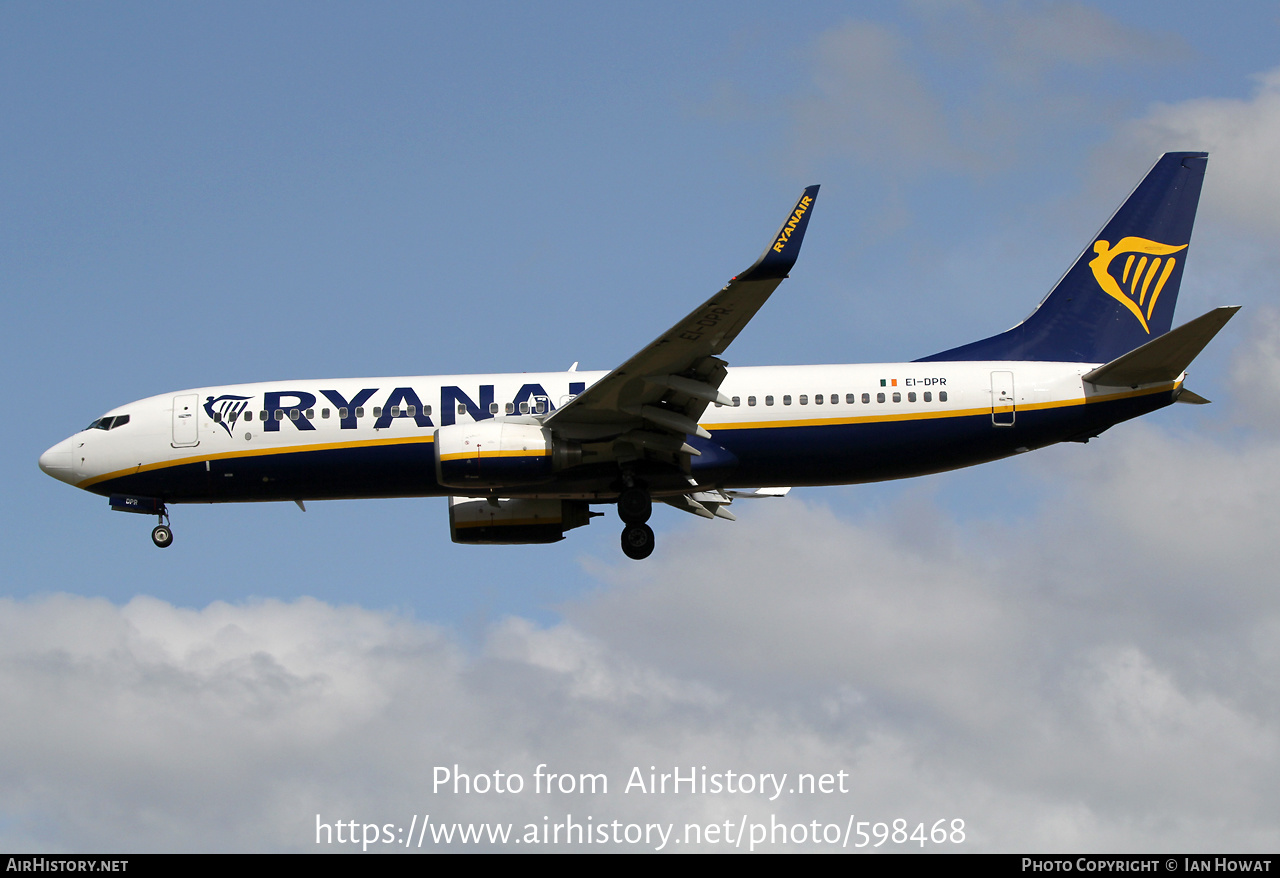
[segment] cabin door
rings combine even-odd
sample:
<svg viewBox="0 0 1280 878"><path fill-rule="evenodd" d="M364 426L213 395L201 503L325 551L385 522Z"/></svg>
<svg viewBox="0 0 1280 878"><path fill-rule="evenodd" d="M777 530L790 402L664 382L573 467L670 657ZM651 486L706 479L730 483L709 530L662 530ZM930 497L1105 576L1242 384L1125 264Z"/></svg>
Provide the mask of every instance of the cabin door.
<svg viewBox="0 0 1280 878"><path fill-rule="evenodd" d="M173 402L172 427L172 446L177 447L189 447L198 445L198 394L187 394L174 397Z"/></svg>

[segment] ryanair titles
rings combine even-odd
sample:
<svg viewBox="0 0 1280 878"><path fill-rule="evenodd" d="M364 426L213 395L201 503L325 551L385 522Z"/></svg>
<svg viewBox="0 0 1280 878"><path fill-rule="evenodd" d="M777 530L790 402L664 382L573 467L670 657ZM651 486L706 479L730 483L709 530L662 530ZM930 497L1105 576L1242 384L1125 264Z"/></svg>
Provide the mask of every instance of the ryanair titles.
<svg viewBox="0 0 1280 878"><path fill-rule="evenodd" d="M439 387L439 410L433 413L431 404L425 404L414 387L395 387L381 396L378 388L365 388L348 396L339 390L321 389L316 393L306 390L274 390L263 393L260 408L253 397L223 395L207 396L203 407L208 416L231 435L237 421L261 421L260 429L266 433L279 432L286 422L299 431L314 431L315 407L321 406L321 419L328 417L330 405L335 411L340 430L355 430L371 414L374 429L387 429L396 419L409 418L420 428L436 427L433 415L438 418L438 426L451 426L462 416L480 421L504 414L551 413L556 407L542 384L528 383L521 386L509 403L499 404L495 402L495 384L478 385L476 399L458 386ZM585 391L586 382L569 382L568 395L572 397ZM366 413L366 406L377 399L382 401Z"/></svg>
<svg viewBox="0 0 1280 878"><path fill-rule="evenodd" d="M813 202L813 198L806 195L799 202L791 218L782 228L772 248L776 252L781 253L802 218Z"/></svg>

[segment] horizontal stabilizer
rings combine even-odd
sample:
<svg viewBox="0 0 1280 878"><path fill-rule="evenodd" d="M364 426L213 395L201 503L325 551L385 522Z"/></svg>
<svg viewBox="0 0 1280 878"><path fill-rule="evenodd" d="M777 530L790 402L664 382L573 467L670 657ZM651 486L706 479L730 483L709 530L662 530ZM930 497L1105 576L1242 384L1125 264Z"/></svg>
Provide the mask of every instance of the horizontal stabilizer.
<svg viewBox="0 0 1280 878"><path fill-rule="evenodd" d="M1199 405L1209 404L1212 402L1206 398L1187 389L1183 388L1179 392L1175 402Z"/></svg>
<svg viewBox="0 0 1280 878"><path fill-rule="evenodd" d="M1239 306L1219 307L1083 375L1084 380L1097 385L1134 387L1142 385L1176 380L1217 333L1238 310Z"/></svg>

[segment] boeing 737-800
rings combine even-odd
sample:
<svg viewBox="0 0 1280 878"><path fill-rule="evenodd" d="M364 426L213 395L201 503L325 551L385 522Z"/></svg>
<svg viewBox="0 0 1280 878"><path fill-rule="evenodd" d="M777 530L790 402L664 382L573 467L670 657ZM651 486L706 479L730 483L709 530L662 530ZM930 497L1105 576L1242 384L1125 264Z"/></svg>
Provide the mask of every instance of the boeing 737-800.
<svg viewBox="0 0 1280 878"><path fill-rule="evenodd" d="M647 558L655 544L648 522L654 499L704 518L734 519L728 508L735 499L785 495L788 486L850 484L922 475L990 461L1063 441L1085 442L1118 423L1176 402L1206 402L1183 386L1187 366L1238 309L1223 307L1170 330L1206 165L1206 153L1164 154L1044 300L1021 324L989 338L906 363L728 368L724 352L794 266L819 188L807 188L759 260L613 372L568 372L292 381L200 388L155 396L111 410L40 456L40 467L55 478L108 498L112 509L159 516L151 537L158 547L172 544L167 508L174 504L335 499L446 496L452 539L461 543L546 543L590 521L592 504L614 504L624 525L621 547L630 558Z"/></svg>

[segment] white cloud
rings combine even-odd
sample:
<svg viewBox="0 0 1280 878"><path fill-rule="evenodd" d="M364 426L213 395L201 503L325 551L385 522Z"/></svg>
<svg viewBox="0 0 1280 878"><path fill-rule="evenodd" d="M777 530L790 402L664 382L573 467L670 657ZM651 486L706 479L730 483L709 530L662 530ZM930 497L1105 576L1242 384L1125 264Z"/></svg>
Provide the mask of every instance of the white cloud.
<svg viewBox="0 0 1280 878"><path fill-rule="evenodd" d="M1273 430L1280 425L1280 313L1274 305L1255 310L1246 316L1247 337L1234 354L1231 374L1232 386L1238 397L1250 400L1250 404L1241 414L1247 424L1256 428Z"/></svg>
<svg viewBox="0 0 1280 878"><path fill-rule="evenodd" d="M920 75L904 57L905 44L892 30L876 23L853 21L820 35L813 50L813 93L795 104L796 136L801 149L852 154L862 161L872 161L894 168L912 167L918 170L950 163L947 132L941 104Z"/></svg>
<svg viewBox="0 0 1280 878"><path fill-rule="evenodd" d="M1202 211L1210 217L1224 218L1267 235L1270 241L1280 229L1280 212L1275 209L1280 200L1280 68L1257 75L1255 93L1247 99L1225 98L1204 98L1153 106L1146 115L1132 123L1122 135L1122 146L1152 155L1174 150L1205 150L1211 153L1211 175L1206 180Z"/></svg>
<svg viewBox="0 0 1280 878"><path fill-rule="evenodd" d="M818 821L964 819L969 850L1263 850L1280 842L1269 816L1280 806L1280 696L1273 678L1280 608L1271 573L1279 564L1274 503L1280 472L1274 440L1205 439L1131 423L1088 445L1032 455L991 469L991 485L1031 491L1015 474L1045 479L1043 507L1017 524L959 523L920 501L853 522L799 498L757 502L735 524L694 522L665 538L653 559L598 568L601 590L566 607L566 621L547 628L513 617L493 626L479 652L467 652L434 626L391 615L309 601L180 609L151 597L121 607L69 595L0 604L0 706L11 720L0 731L0 838L34 840L39 849L312 849L317 812L327 820L407 824L412 816L541 824L544 817L634 822ZM701 767L742 772L849 772L845 796L645 796L620 792L632 769ZM607 795L432 795L433 770L456 764L471 774L535 770L608 775Z"/></svg>
<svg viewBox="0 0 1280 878"><path fill-rule="evenodd" d="M842 165L870 166L894 179L943 171L965 174L991 174L1029 153L1028 144L1057 145L1067 134L1072 141L1081 128L1094 128L1117 120L1114 99L1080 81L1082 72L1098 73L1136 66L1155 67L1187 55L1185 43L1174 35L1135 29L1092 7L1071 3L1038 4L918 3L915 9L922 31L907 38L903 28L862 20L848 21L821 34L810 52L812 82L808 94L793 100L794 138L789 151L800 161L839 156Z"/></svg>
<svg viewBox="0 0 1280 878"><path fill-rule="evenodd" d="M1041 78L1056 68L1066 67L1082 70L1115 66L1167 62L1188 54L1186 44L1176 35L1130 27L1094 7L1077 3L1061 2L1030 5L1011 3L923 3L915 4L921 19L934 28L932 37L940 47L954 54L968 53L993 66L1008 88L1018 89L1042 85Z"/></svg>

